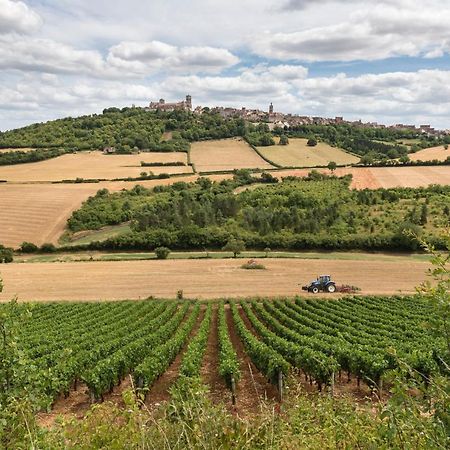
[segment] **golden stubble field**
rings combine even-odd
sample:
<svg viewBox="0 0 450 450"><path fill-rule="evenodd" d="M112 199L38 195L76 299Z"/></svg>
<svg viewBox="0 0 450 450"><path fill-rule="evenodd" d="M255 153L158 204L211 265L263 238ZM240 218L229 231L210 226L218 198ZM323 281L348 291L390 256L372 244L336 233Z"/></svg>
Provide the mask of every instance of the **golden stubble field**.
<svg viewBox="0 0 450 450"><path fill-rule="evenodd" d="M446 150L443 145L434 147L421 150L415 153L412 153L407 156L413 161L419 161L417 160L425 161L434 160L445 161L450 155L450 148Z"/></svg>
<svg viewBox="0 0 450 450"><path fill-rule="evenodd" d="M265 147L258 147L258 150L267 158L278 165L296 167L294 166L305 167L326 166L331 160L340 165L353 164L358 162L359 158L344 151L338 148L333 147L320 141L317 146L311 147L307 145L307 139L295 138L297 139L289 139L289 144L285 146L278 145Z"/></svg>
<svg viewBox="0 0 450 450"><path fill-rule="evenodd" d="M173 174L192 173L192 168L188 166L141 167L141 161L148 162L182 162L187 163L187 154L181 152L159 153L143 153L131 155L105 155L99 151L92 151L63 155L59 157L39 162L6 166L0 166L0 180L6 180L10 182L47 182L58 181L66 179L73 180L77 178L92 179L110 179L131 177L135 178L140 176L141 172L153 172L154 174L167 173Z"/></svg>
<svg viewBox="0 0 450 450"><path fill-rule="evenodd" d="M227 139L211 141L196 142L191 145L191 161L195 164L195 169L199 172L218 171L249 168L269 169L273 167L265 161L241 138L234 138L232 139Z"/></svg>
<svg viewBox="0 0 450 450"><path fill-rule="evenodd" d="M125 189L130 189L137 184L148 187L171 184L182 179L186 181L194 181L197 177L193 175L184 177L159 180L152 180L139 182L111 182L76 184L0 184L0 243L7 246L18 247L24 241L32 242L38 245L47 242L56 243L65 230L67 220L74 210L78 209L89 196L94 195L99 189L106 188L112 192L116 192Z"/></svg>
<svg viewBox="0 0 450 450"><path fill-rule="evenodd" d="M214 299L232 297L267 296L290 296L301 293L299 284L305 284L320 274L331 274L336 282L355 285L362 289L362 294L384 294L413 293L416 286L427 278L425 274L430 263L401 258L397 261L352 260L348 261L336 260L264 259L260 261L266 266L267 270L241 270L242 259L206 260L188 260L96 262L46 263L20 263L6 265L1 269L6 290L0 295L0 300L5 301L16 295L22 301L82 300L86 301L136 299L152 296L162 298L174 298L178 290L182 289L186 298Z"/></svg>
<svg viewBox="0 0 450 450"><path fill-rule="evenodd" d="M362 189L367 188L372 189L383 188L406 187L425 187L432 184L450 185L450 166L423 166L421 167L391 167L369 168L361 167L339 168L334 172L336 176L341 176L352 173L353 179L351 187L355 189ZM274 175L280 178L287 175L298 176L306 176L312 169L287 169L274 172ZM316 169L321 173L332 174L328 169Z"/></svg>

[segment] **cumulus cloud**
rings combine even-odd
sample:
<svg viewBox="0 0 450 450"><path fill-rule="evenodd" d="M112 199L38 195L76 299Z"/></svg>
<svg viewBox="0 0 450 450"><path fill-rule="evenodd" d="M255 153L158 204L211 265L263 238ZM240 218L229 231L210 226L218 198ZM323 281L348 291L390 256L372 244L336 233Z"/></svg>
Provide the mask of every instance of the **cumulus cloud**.
<svg viewBox="0 0 450 450"><path fill-rule="evenodd" d="M344 74L339 74L334 76L305 79L297 83L298 93L306 105L310 104L319 111L326 111L330 114L349 114L353 116L376 117L382 121L388 118L394 118L401 120L423 121L431 117L437 118L442 127L448 127L447 121L443 116L450 113L450 71L436 70L420 70L416 72L397 72L381 74L366 74L354 77L350 77Z"/></svg>
<svg viewBox="0 0 450 450"><path fill-rule="evenodd" d="M0 34L4 34L12 32L25 33L30 33L36 31L42 24L42 19L37 13L32 10L22 1L0 0Z"/></svg>
<svg viewBox="0 0 450 450"><path fill-rule="evenodd" d="M128 68L139 73L146 73L150 71L161 70L165 71L182 70L189 72L216 72L238 63L239 59L226 49L203 46L178 47L158 41L153 41L149 42L123 42L111 48L108 55L107 60L113 66L126 69Z"/></svg>
<svg viewBox="0 0 450 450"><path fill-rule="evenodd" d="M292 82L304 79L307 75L307 69L301 66L293 65L282 65L270 66L261 64L254 67L242 69L239 74L232 76L200 76L196 75L188 76L174 76L170 77L162 83L162 88L166 90L174 90L180 95L184 92L188 92L200 99L214 99L217 101L233 101L236 103L249 100L253 101L268 102L271 97L283 97L290 94L290 91L293 87Z"/></svg>
<svg viewBox="0 0 450 450"><path fill-rule="evenodd" d="M97 50L79 50L68 45L51 40L28 37L18 38L12 35L0 36L0 68L53 73L86 74L101 78L120 78L141 77L159 72L182 71L186 73L209 72L218 72L225 68L236 64L240 60L227 50L209 47L177 47L157 41L147 43L123 42L111 48L105 58Z"/></svg>
<svg viewBox="0 0 450 450"><path fill-rule="evenodd" d="M68 45L56 42L52 40L27 37L18 38L14 36L0 36L0 69L15 69L25 71L30 71L54 73L87 73L96 74L101 72L104 68L104 62L101 55L96 51L92 50L78 50Z"/></svg>
<svg viewBox="0 0 450 450"><path fill-rule="evenodd" d="M446 53L450 50L450 28L447 24L450 20L450 8L441 9L437 15L434 9L424 9L413 3L410 8L399 8L396 2L389 3L383 2L369 9L365 8L358 10L351 15L350 20L326 26L290 32L266 33L258 40L252 40L250 46L259 54L267 57L284 60L319 61L338 61L371 60L383 59L396 56L416 56L437 57Z"/></svg>

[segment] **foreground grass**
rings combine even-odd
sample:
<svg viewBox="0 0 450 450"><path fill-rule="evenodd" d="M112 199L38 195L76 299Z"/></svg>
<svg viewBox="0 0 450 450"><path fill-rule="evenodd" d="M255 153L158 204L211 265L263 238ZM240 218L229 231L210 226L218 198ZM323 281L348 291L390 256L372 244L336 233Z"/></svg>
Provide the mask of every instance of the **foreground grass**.
<svg viewBox="0 0 450 450"><path fill-rule="evenodd" d="M59 419L51 430L40 427L30 415L26 423L19 423L7 441L11 448L51 449L56 448L79 449L156 449L160 450L191 449L237 449L242 450L269 449L397 449L444 449L449 444L444 425L435 422L432 416L421 414L408 406L377 402L366 405L356 404L351 398L332 398L325 394L306 394L298 384L291 385L286 402L279 406L261 401L260 407L247 417L242 418L223 404L212 404L207 389L198 379L181 379L171 388L172 400L151 411L128 390L123 394L124 408L109 402L93 406L83 419Z"/></svg>

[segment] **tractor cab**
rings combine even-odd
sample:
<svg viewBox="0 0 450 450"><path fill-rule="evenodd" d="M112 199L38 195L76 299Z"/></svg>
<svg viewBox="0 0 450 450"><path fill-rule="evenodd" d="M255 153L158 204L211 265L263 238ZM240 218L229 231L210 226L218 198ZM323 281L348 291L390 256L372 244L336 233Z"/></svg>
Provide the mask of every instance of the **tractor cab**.
<svg viewBox="0 0 450 450"><path fill-rule="evenodd" d="M329 275L322 275L318 277L317 280L320 284L325 284L330 282L331 280L331 276Z"/></svg>

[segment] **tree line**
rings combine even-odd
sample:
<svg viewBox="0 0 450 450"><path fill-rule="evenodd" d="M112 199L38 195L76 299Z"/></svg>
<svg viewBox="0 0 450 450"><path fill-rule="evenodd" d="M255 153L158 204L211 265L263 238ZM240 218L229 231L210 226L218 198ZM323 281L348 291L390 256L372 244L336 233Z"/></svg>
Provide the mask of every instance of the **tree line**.
<svg viewBox="0 0 450 450"><path fill-rule="evenodd" d="M450 217L447 201L450 191L449 186L434 186L427 188L404 188L355 191L349 188L351 177L329 177L314 172L304 180L288 176L278 183L271 179L266 187L236 193L236 187L255 182L255 178L241 170L233 179L216 182L201 178L194 183L177 182L171 186L158 186L151 190L138 186L127 192L111 194L105 189L99 191L96 196L90 198L69 218L68 227L73 232L98 229L104 226L131 222L131 231L98 243L92 243L90 248L113 249L152 249L162 246L174 249L222 248L231 239L242 240L248 248L261 249L313 249L418 250L417 242L407 233L425 236L438 247L442 247L438 233L449 223Z"/></svg>

